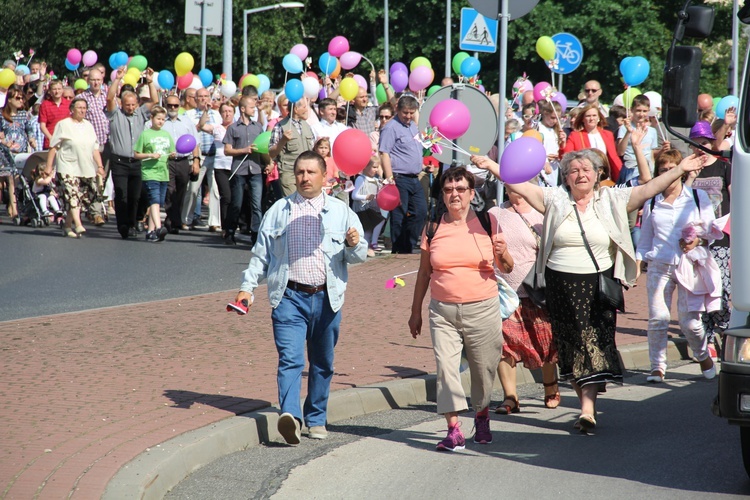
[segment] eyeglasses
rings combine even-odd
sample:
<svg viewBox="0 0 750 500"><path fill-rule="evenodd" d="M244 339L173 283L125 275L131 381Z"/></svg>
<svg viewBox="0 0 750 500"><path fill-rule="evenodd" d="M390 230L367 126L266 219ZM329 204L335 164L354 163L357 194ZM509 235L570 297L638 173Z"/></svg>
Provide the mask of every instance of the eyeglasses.
<svg viewBox="0 0 750 500"><path fill-rule="evenodd" d="M532 119L533 117L534 116L530 114L528 115L522 115L522 118L526 120Z"/></svg>
<svg viewBox="0 0 750 500"><path fill-rule="evenodd" d="M587 93L595 93L601 90L599 89L585 89L583 90Z"/></svg>
<svg viewBox="0 0 750 500"><path fill-rule="evenodd" d="M166 106L166 107L171 109L175 109L179 108L179 104L171 104L167 103Z"/></svg>
<svg viewBox="0 0 750 500"><path fill-rule="evenodd" d="M381 120L388 120L392 118L392 116L386 115L380 115L377 117Z"/></svg>
<svg viewBox="0 0 750 500"><path fill-rule="evenodd" d="M12 97L12 99L17 100L24 100L24 96L19 94Z"/></svg>
<svg viewBox="0 0 750 500"><path fill-rule="evenodd" d="M455 191L459 194L463 194L470 189L470 188L462 186L456 186L454 187L443 187L443 189L442 190L444 194L452 194L453 191Z"/></svg>

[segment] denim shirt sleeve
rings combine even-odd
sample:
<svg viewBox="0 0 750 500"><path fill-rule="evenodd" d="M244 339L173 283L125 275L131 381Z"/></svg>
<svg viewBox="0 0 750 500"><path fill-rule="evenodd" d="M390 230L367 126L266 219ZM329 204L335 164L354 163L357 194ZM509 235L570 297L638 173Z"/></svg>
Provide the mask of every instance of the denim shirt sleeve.
<svg viewBox="0 0 750 500"><path fill-rule="evenodd" d="M274 306L274 298L280 298L286 285L288 273L288 256L286 235L290 213L290 208L288 199L283 199L274 204L263 217L256 242L252 250L252 254L247 268L243 274L243 279L240 291L252 292L264 279L268 278L268 290L270 303ZM281 282L284 286L279 289Z"/></svg>

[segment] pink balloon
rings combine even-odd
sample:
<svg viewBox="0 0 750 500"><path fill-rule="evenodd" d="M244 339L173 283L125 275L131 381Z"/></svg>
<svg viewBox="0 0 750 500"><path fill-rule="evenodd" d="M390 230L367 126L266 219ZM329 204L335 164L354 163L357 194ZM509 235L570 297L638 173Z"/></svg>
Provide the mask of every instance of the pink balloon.
<svg viewBox="0 0 750 500"><path fill-rule="evenodd" d="M567 108L567 104L568 104L566 96L561 92L557 92L550 98L554 102L558 102L561 106L561 107L564 113Z"/></svg>
<svg viewBox="0 0 750 500"><path fill-rule="evenodd" d="M345 53L349 51L349 42L345 37L341 36L335 36L329 43L328 50L329 54L335 57L339 57Z"/></svg>
<svg viewBox="0 0 750 500"><path fill-rule="evenodd" d="M521 81L522 82L517 81L514 83L513 88L515 90L519 93L522 93L528 91L533 91L534 86L530 80L526 79Z"/></svg>
<svg viewBox="0 0 750 500"><path fill-rule="evenodd" d="M358 83L359 87L363 88L363 89L367 90L368 87L367 82L361 75L354 75L353 77L356 82Z"/></svg>
<svg viewBox="0 0 750 500"><path fill-rule="evenodd" d="M390 84L391 84L395 92L403 92L409 84L409 76L405 71L399 70L391 74Z"/></svg>
<svg viewBox="0 0 750 500"><path fill-rule="evenodd" d="M376 200L379 208L386 211L391 211L398 207L401 203L400 194L396 185L394 184L387 184L377 193Z"/></svg>
<svg viewBox="0 0 750 500"><path fill-rule="evenodd" d="M362 55L357 52L352 51L348 51L341 55L339 60L342 68L348 70L355 68L361 61Z"/></svg>
<svg viewBox="0 0 750 500"><path fill-rule="evenodd" d="M98 57L95 51L92 50L88 50L83 54L82 59L84 66L90 67L97 63Z"/></svg>
<svg viewBox="0 0 750 500"><path fill-rule="evenodd" d="M117 74L118 69L114 69L111 73L110 77L110 81L113 82L116 80Z"/></svg>
<svg viewBox="0 0 750 500"><path fill-rule="evenodd" d="M544 99L543 95L542 97L542 92L548 88L551 87L551 84L547 82L539 82L534 86L533 91L535 101L540 101Z"/></svg>
<svg viewBox="0 0 750 500"><path fill-rule="evenodd" d="M75 66L81 62L82 56L81 51L76 48L71 48L67 53L67 59L71 64Z"/></svg>
<svg viewBox="0 0 750 500"><path fill-rule="evenodd" d="M304 44L297 44L292 47L289 53L296 55L300 60L304 61L307 57L309 53L307 46Z"/></svg>
<svg viewBox="0 0 750 500"><path fill-rule="evenodd" d="M409 77L409 87L412 91L417 92L423 90L429 86L434 79L434 71L430 68L426 66L420 66L413 69Z"/></svg>
<svg viewBox="0 0 750 500"><path fill-rule="evenodd" d="M452 99L447 99L438 103L432 110L429 117L429 122L431 126L437 128L440 134L451 140L456 139L466 133L471 123L471 115L467 106L458 100Z"/></svg>
<svg viewBox="0 0 750 500"><path fill-rule="evenodd" d="M177 86L179 90L183 90L191 86L193 82L193 76L192 72L189 72L184 75L177 78Z"/></svg>
<svg viewBox="0 0 750 500"><path fill-rule="evenodd" d="M500 162L500 178L505 182L511 184L516 184L526 182L539 174L544 167L546 159L546 151L544 145L536 139L532 137L524 136L513 141L504 149Z"/></svg>

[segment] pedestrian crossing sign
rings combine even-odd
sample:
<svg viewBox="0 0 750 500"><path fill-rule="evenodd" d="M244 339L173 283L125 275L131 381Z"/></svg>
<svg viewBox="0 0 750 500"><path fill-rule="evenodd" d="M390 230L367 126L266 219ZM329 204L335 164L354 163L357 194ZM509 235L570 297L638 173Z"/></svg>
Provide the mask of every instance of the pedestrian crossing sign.
<svg viewBox="0 0 750 500"><path fill-rule="evenodd" d="M469 8L463 8L461 11L460 26L460 42L459 46L461 50L493 53L497 51L498 24L498 20L488 18L480 14L475 9Z"/></svg>

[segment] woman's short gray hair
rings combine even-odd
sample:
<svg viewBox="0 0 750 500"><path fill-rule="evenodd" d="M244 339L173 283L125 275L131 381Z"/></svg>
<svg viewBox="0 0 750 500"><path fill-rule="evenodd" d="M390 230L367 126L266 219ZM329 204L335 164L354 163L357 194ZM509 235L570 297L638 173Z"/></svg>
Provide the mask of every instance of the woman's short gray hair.
<svg viewBox="0 0 750 500"><path fill-rule="evenodd" d="M566 180L570 172L572 162L588 160L591 164L593 169L597 172L594 189L599 189L599 171L603 166L601 158L597 153L590 149L581 150L570 152L564 155L560 163L560 175L562 175L564 183L567 185Z"/></svg>

